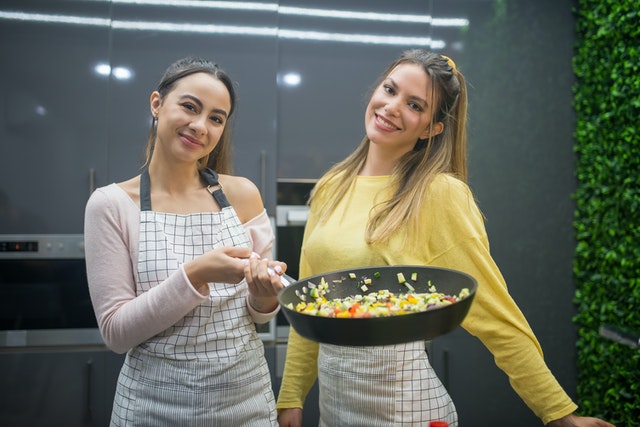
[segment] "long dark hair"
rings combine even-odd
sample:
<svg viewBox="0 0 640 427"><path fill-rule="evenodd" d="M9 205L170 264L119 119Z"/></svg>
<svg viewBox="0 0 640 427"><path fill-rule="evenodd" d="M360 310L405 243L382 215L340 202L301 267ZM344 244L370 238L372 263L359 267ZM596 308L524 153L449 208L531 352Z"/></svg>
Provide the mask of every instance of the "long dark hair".
<svg viewBox="0 0 640 427"><path fill-rule="evenodd" d="M177 81L192 74L205 73L212 76L224 84L229 93L231 106L226 124L219 141L214 150L208 155L198 160L198 169L210 168L219 173L228 174L232 173L231 150L231 125L229 120L234 112L236 103L236 95L233 83L228 74L216 64L206 59L190 57L186 57L179 60L170 65L166 70L156 89L162 99L172 91ZM145 153L145 165L149 164L156 141L157 119L153 116Z"/></svg>

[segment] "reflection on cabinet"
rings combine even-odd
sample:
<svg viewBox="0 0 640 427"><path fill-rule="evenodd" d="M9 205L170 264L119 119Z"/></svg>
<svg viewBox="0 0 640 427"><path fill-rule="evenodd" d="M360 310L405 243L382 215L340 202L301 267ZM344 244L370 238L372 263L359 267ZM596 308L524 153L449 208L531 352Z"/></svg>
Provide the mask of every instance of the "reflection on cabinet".
<svg viewBox="0 0 640 427"><path fill-rule="evenodd" d="M59 427L108 427L117 376L125 356L105 350L63 350L42 351L5 353L0 354L0 400L0 417L3 427Z"/></svg>
<svg viewBox="0 0 640 427"><path fill-rule="evenodd" d="M2 1L2 10L25 10L25 19L2 19L0 26L0 97L3 101L0 105L0 234L57 234L82 232L84 207L94 178L104 179L107 165L107 112L108 78L93 73L93 67L108 57L108 29L97 26L69 25L29 21L28 16L37 17L36 12L45 12L53 16L61 14L80 16L90 16L100 19L108 18L109 4L105 2L15 1Z"/></svg>
<svg viewBox="0 0 640 427"><path fill-rule="evenodd" d="M151 124L149 97L168 65L183 56L202 56L219 64L236 83L237 100L236 113L228 125L233 126L234 173L247 177L259 187L269 213L275 212L276 158L276 92L277 40L275 30L261 37L250 38L245 34L219 34L214 28L231 24L259 28L277 28L276 10L255 13L246 9L224 11L209 7L187 7L176 4L140 4L136 2L36 0L5 0L0 7L0 90L0 185L0 234L82 234L85 203L94 188L125 180L139 173Z"/></svg>

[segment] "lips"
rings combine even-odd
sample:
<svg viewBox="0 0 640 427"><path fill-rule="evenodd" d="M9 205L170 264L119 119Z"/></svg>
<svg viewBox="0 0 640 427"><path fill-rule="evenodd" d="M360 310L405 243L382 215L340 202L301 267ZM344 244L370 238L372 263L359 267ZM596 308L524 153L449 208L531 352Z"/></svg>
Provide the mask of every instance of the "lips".
<svg viewBox="0 0 640 427"><path fill-rule="evenodd" d="M194 138L188 135L183 134L179 134L181 139L185 144L186 145L199 148L205 145L201 143L201 142Z"/></svg>
<svg viewBox="0 0 640 427"><path fill-rule="evenodd" d="M375 114L375 121L378 126L383 129L385 129L391 131L400 130L400 128L391 122L386 119L381 115L377 114Z"/></svg>

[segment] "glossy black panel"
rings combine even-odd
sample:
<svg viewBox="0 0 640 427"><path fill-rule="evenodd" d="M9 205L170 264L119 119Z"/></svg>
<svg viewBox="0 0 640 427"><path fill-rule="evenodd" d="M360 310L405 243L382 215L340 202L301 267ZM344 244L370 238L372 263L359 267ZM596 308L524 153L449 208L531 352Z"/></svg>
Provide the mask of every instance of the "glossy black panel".
<svg viewBox="0 0 640 427"><path fill-rule="evenodd" d="M363 3L359 1L318 1L305 2L305 7L333 11L333 17L280 14L280 30L300 30L312 32L304 35L311 37L338 38L342 41L304 40L289 38L284 34L279 38L278 65L278 178L317 178L332 164L342 159L357 146L364 134L364 113L370 87L386 65L407 48L428 43L430 28L429 22L402 22L388 15L395 14L426 21L429 14L430 1L404 1L400 3L379 0ZM282 79L288 73L297 73L301 76L299 86L287 86ZM300 2L286 0L279 2L282 7L299 6ZM376 14L371 17L363 16L364 13Z"/></svg>
<svg viewBox="0 0 640 427"><path fill-rule="evenodd" d="M71 1L2 1L0 19L0 135L0 233L81 233L84 207L90 191L90 171L94 169L105 175L107 150L107 102L108 80L94 72L94 66L108 58L108 4L101 2ZM93 19L83 23L80 17Z"/></svg>

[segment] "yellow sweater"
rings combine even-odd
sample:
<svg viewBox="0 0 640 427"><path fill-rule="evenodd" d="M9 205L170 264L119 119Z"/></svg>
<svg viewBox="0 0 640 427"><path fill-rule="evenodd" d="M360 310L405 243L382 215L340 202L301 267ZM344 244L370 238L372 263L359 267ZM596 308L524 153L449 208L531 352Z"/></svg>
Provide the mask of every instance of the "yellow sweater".
<svg viewBox="0 0 640 427"><path fill-rule="evenodd" d="M513 388L544 424L573 412L577 407L561 387L544 362L542 350L527 321L509 294L504 279L492 258L482 216L467 185L447 175L440 175L432 182L420 220L423 227L418 238L419 248L408 248L400 236L383 246L365 244L364 235L370 210L377 195L390 195L388 185L390 176L358 177L355 184L326 223L318 223L313 206L321 201L316 200L312 206L305 232L300 264L300 279L330 271L376 265L424 265L449 268L466 272L477 279L479 286L472 306L462 325L470 333L480 339L493 355L498 366L508 375ZM317 376L318 343L305 339L291 328L283 379L277 403L277 409L302 407L305 398Z"/></svg>

